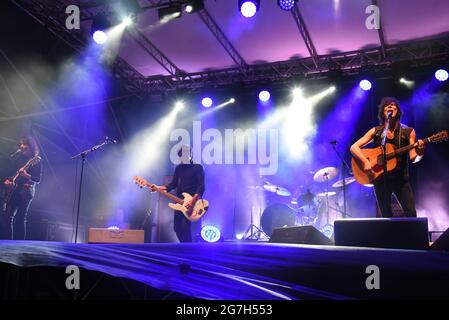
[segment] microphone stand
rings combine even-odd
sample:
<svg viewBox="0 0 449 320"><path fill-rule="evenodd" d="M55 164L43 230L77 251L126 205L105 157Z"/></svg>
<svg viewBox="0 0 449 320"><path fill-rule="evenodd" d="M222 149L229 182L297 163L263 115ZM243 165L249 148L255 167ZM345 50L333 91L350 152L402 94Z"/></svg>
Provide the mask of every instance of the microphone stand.
<svg viewBox="0 0 449 320"><path fill-rule="evenodd" d="M382 135L382 139L381 142L383 162L384 186L384 200L383 202L384 206L386 205L388 192L387 191L387 167L386 146L386 141L387 135L390 125L390 115L386 116L385 125ZM379 208L381 212L381 217L382 217L384 213L382 211L383 208ZM391 206L386 206L388 208Z"/></svg>
<svg viewBox="0 0 449 320"><path fill-rule="evenodd" d="M338 142L335 141L331 142L331 143L335 152L340 160L341 160L341 169L343 185L343 218L346 218L347 214L347 204L346 206L347 200L346 184L345 167L346 167L350 173L352 172L350 167L346 161L341 155L336 148L337 143Z"/></svg>
<svg viewBox="0 0 449 320"><path fill-rule="evenodd" d="M84 168L85 161L88 154L110 143L115 143L115 141L110 139L106 137L105 141L101 143L96 145L89 149L87 149L78 154L71 157L71 159L74 159L80 157L82 161L81 162L81 173L79 185L78 195L77 213L75 231L75 236L74 243L77 243L78 228L80 211L82 185Z"/></svg>

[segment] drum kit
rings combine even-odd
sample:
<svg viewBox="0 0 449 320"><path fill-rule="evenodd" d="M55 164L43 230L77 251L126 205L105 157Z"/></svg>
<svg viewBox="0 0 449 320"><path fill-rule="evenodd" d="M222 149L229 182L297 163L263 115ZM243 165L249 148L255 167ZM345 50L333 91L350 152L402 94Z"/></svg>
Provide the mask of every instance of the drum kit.
<svg viewBox="0 0 449 320"><path fill-rule="evenodd" d="M346 216L338 203L337 196L339 191L356 180L352 176L335 182L329 187L330 182L337 177L339 170L334 167L326 167L315 172L313 176L313 182L323 185L322 192L312 193L310 187L300 188L292 194L288 189L271 183L265 180L262 186L252 187L260 190L283 198L288 201L278 201L270 205L263 211L260 224L263 231L269 238L274 229L289 226L294 226L313 225L328 237L331 237L333 233L333 222L336 218Z"/></svg>

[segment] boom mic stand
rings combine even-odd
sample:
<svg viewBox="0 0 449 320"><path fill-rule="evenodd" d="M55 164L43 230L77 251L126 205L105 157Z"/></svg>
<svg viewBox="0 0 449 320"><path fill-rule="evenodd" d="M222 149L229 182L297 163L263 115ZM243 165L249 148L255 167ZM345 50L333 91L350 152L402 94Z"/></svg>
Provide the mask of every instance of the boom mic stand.
<svg viewBox="0 0 449 320"><path fill-rule="evenodd" d="M387 165L386 146L386 142L387 134L389 130L390 124L391 113L389 112L386 118L385 122L385 126L382 135L381 145L382 149L383 169L384 189L384 199L383 203L384 207L387 202L387 193L388 195L387 188ZM381 212L381 216L383 216L382 211L383 208L379 208ZM391 206L387 206L388 208ZM389 213L387 214L391 214L393 213Z"/></svg>
<svg viewBox="0 0 449 320"><path fill-rule="evenodd" d="M346 182L345 167L351 175L353 173L352 172L351 168L346 161L341 155L336 148L337 142L336 140L332 141L331 142L333 149L341 161L341 170L343 186L343 218L346 218L347 214L347 197Z"/></svg>
<svg viewBox="0 0 449 320"><path fill-rule="evenodd" d="M105 136L105 140L101 143L96 145L89 149L87 149L78 154L71 157L71 159L74 159L80 157L82 161L81 162L81 169L78 196L77 213L75 230L75 234L74 243L77 243L77 239L79 222L80 209L82 190L82 186L84 167L87 155L92 152L110 143L116 143L116 140L111 139Z"/></svg>

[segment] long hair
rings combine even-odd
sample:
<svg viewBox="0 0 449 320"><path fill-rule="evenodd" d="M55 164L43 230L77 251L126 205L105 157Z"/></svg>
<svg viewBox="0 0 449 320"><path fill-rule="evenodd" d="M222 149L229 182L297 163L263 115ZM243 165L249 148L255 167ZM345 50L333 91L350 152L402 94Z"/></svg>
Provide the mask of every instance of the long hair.
<svg viewBox="0 0 449 320"><path fill-rule="evenodd" d="M38 156L40 152L38 145L36 141L32 136L28 135L23 137L19 140L19 144L23 144L27 145L30 149L33 156Z"/></svg>
<svg viewBox="0 0 449 320"><path fill-rule="evenodd" d="M393 97L383 97L378 107L378 117L380 125L383 125L385 120L384 111L385 107L390 104L393 103L395 104L398 110L398 120L399 122L402 117L402 109L401 111L399 100Z"/></svg>

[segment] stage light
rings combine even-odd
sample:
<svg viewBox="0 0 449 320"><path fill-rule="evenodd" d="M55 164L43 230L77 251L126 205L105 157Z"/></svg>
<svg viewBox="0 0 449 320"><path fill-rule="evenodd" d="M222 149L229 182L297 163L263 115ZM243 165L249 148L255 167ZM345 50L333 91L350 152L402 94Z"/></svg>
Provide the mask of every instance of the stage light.
<svg viewBox="0 0 449 320"><path fill-rule="evenodd" d="M204 241L211 242L216 242L220 240L221 236L220 230L216 227L211 225L207 225L201 229L201 236Z"/></svg>
<svg viewBox="0 0 449 320"><path fill-rule="evenodd" d="M93 37L94 41L98 44L104 44L107 40L107 36L105 32L101 30L99 30L94 32Z"/></svg>
<svg viewBox="0 0 449 320"><path fill-rule="evenodd" d="M107 37L106 32L111 26L111 25L109 21L105 15L101 14L94 17L92 22L91 31L92 36L95 42L99 44L103 44L107 41Z"/></svg>
<svg viewBox="0 0 449 320"><path fill-rule="evenodd" d="M280 8L285 11L289 11L293 9L297 1L298 0L277 0L277 3Z"/></svg>
<svg viewBox="0 0 449 320"><path fill-rule="evenodd" d="M201 104L202 102L203 107L208 108L212 106L213 102L211 98L207 97L205 97L204 99L203 97Z"/></svg>
<svg viewBox="0 0 449 320"><path fill-rule="evenodd" d="M165 23L171 20L178 18L180 18L182 14L182 9L180 5L171 5L171 6L159 8L158 10L158 14L159 20L161 23Z"/></svg>
<svg viewBox="0 0 449 320"><path fill-rule="evenodd" d="M414 81L411 81L406 79L402 77L403 78L400 78L399 82L404 85L408 88L412 88L414 85Z"/></svg>
<svg viewBox="0 0 449 320"><path fill-rule="evenodd" d="M372 87L372 85L370 81L365 79L363 80L361 80L359 84L360 88L365 91L369 91Z"/></svg>
<svg viewBox="0 0 449 320"><path fill-rule="evenodd" d="M232 97L229 101L229 103L234 103L236 100L233 98Z"/></svg>
<svg viewBox="0 0 449 320"><path fill-rule="evenodd" d="M203 9L204 7L204 0L191 0L190 2L189 0L184 10L188 13L194 13Z"/></svg>
<svg viewBox="0 0 449 320"><path fill-rule="evenodd" d="M449 75L447 71L443 69L440 69L435 72L435 77L437 80L442 82L447 80L449 77Z"/></svg>
<svg viewBox="0 0 449 320"><path fill-rule="evenodd" d="M184 102L182 101L177 101L175 105L175 111L178 112L184 108Z"/></svg>
<svg viewBox="0 0 449 320"><path fill-rule="evenodd" d="M264 90L260 92L258 96L260 101L265 102L266 102L270 99L271 95L270 94L267 90Z"/></svg>
<svg viewBox="0 0 449 320"><path fill-rule="evenodd" d="M292 91L293 96L294 98L297 97L302 96L302 90L299 88L294 88Z"/></svg>
<svg viewBox="0 0 449 320"><path fill-rule="evenodd" d="M125 17L122 21L122 23L126 26L130 26L133 22L133 20L131 16L129 16Z"/></svg>
<svg viewBox="0 0 449 320"><path fill-rule="evenodd" d="M259 9L260 5L260 0L239 0L238 5L239 5L239 9L242 15L246 18L250 18L254 16Z"/></svg>

